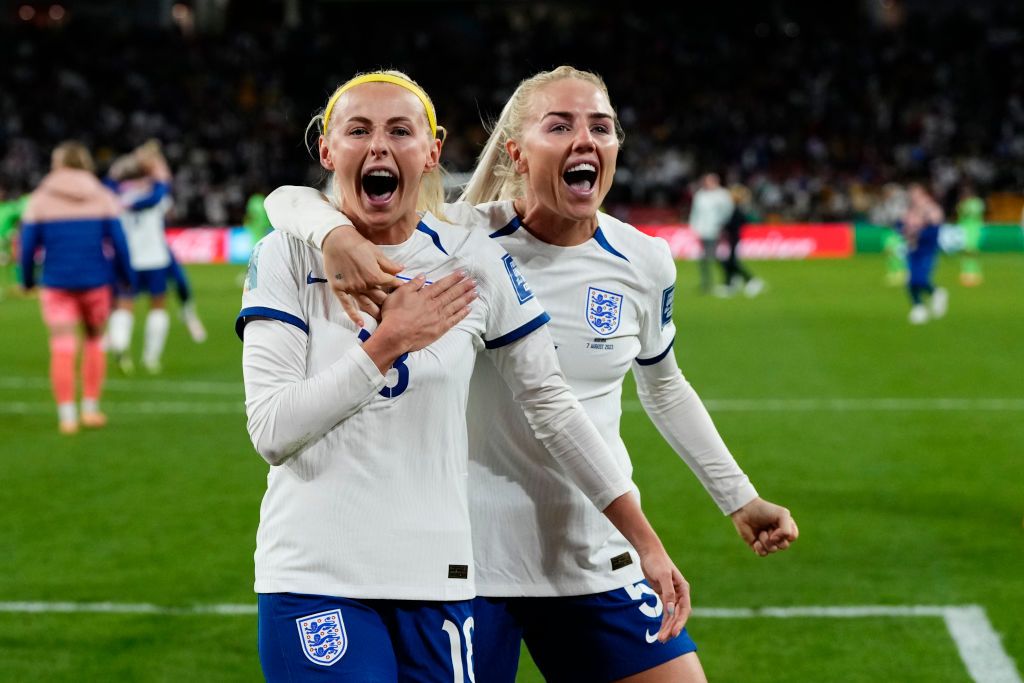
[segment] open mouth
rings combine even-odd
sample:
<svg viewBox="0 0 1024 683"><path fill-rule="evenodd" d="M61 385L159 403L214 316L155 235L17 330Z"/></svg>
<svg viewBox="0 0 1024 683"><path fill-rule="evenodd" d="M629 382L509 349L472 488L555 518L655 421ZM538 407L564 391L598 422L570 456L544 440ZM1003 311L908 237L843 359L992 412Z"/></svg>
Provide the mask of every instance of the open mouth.
<svg viewBox="0 0 1024 683"><path fill-rule="evenodd" d="M362 188L372 203L380 203L387 202L398 187L398 177L390 171L383 169L378 169L365 174L362 178Z"/></svg>
<svg viewBox="0 0 1024 683"><path fill-rule="evenodd" d="M589 163L578 163L567 169L563 174L563 179L570 188L579 193L588 193L592 191L597 179L597 170L595 166Z"/></svg>

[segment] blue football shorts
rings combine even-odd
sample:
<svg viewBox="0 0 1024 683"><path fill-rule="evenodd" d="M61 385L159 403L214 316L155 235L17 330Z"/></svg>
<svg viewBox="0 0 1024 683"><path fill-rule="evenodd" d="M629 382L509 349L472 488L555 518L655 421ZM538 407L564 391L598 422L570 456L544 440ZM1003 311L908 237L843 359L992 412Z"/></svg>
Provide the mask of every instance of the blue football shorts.
<svg viewBox="0 0 1024 683"><path fill-rule="evenodd" d="M290 681L342 681L352 683L472 683L473 633L472 600L446 602L436 601L360 600L338 597L283 593L258 594L258 649L263 672L268 682Z"/></svg>
<svg viewBox="0 0 1024 683"><path fill-rule="evenodd" d="M474 640L476 678L481 683L514 683L518 666L521 636L547 683L612 682L647 670L698 649L686 630L667 643L659 643L656 638L662 619L662 602L644 580L636 584L603 593L579 596L536 598L496 598L478 597L473 602L475 623Z"/></svg>
<svg viewBox="0 0 1024 683"><path fill-rule="evenodd" d="M118 296L124 298L129 298L145 293L151 296L159 296L165 294L167 287L167 280L168 272L167 268L159 268L161 269L141 270L136 270L136 284L134 289L125 283L119 283L118 288Z"/></svg>

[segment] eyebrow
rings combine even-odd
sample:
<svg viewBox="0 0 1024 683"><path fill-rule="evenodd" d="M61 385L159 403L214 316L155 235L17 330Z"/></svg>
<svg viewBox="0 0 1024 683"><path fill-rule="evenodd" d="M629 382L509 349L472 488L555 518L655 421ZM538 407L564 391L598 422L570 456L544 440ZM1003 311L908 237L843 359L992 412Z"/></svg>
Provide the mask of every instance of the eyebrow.
<svg viewBox="0 0 1024 683"><path fill-rule="evenodd" d="M551 111L546 113L542 118L542 120L552 116L569 119L573 118L573 114L570 112L556 111ZM600 112L592 112L587 115L587 118L592 119L613 120L614 118L611 114Z"/></svg>
<svg viewBox="0 0 1024 683"><path fill-rule="evenodd" d="M393 125L399 123L406 123L411 124L413 120L405 116L400 116L398 117L394 117L387 119L386 124L389 125ZM372 120L366 117L360 116L352 116L347 119L348 122L353 122L367 124L373 124Z"/></svg>

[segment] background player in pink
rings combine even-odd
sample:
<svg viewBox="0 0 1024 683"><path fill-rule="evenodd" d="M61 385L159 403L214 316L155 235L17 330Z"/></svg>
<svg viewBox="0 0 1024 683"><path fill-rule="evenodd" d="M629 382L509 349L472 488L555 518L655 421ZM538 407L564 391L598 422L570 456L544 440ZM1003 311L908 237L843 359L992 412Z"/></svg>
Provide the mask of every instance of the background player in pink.
<svg viewBox="0 0 1024 683"><path fill-rule="evenodd" d="M120 207L116 197L93 175L93 161L87 149L78 142L64 142L52 153L52 169L32 194L23 216L21 263L23 287L30 289L36 285L34 261L38 250L44 250L41 303L44 320L50 331L50 376L57 405L60 431L68 435L77 432L80 424L87 427L102 427L108 422L99 405L106 365L101 339L111 306L112 265L104 252L105 243L112 243L120 276L130 282L134 279L119 219ZM82 363L82 400L80 417L75 402L75 367L79 326L84 332Z"/></svg>

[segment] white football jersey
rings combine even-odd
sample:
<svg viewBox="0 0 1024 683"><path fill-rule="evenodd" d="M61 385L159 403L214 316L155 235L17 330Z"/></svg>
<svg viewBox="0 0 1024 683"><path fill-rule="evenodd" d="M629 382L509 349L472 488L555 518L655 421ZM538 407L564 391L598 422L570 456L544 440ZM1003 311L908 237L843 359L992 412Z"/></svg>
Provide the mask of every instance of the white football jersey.
<svg viewBox="0 0 1024 683"><path fill-rule="evenodd" d="M262 502L255 557L257 592L295 592L371 599L460 600L475 596L475 576L467 498L468 463L466 413L469 383L478 350L510 344L547 322L547 317L503 249L482 231L453 226L426 215L406 243L381 247L387 256L406 265L405 279L424 272L431 282L461 267L478 281L478 296L467 318L426 349L401 356L387 374L385 386L359 410L268 473L267 491ZM325 278L320 252L285 234L276 231L259 242L251 263L239 321L239 332L249 317L274 318L306 332L306 378L326 370L376 329L376 323L366 315L363 333L347 318Z"/></svg>
<svg viewBox="0 0 1024 683"><path fill-rule="evenodd" d="M549 326L567 382L617 459L622 470L631 476L632 464L619 433L622 381L634 362L658 362L671 348L675 332L671 311L677 271L667 244L605 214L599 214L599 227L593 239L573 247L560 247L541 241L522 228L510 201L472 207L459 203L445 208L457 222L491 228L489 234L511 254L551 318ZM643 578L636 553L627 541L563 473L535 437L491 361L482 359L473 375L468 414L471 450L470 491L478 593L488 596L543 596L590 594L614 589ZM536 520L534 524L509 523L515 519Z"/></svg>
<svg viewBox="0 0 1024 683"><path fill-rule="evenodd" d="M153 206L136 210L126 209L121 217L122 224L129 250L131 265L134 270L154 270L166 268L170 265L170 253L165 234L165 216L173 202L166 196ZM123 205L129 206L151 192L152 188L149 183L139 184L124 183L118 190Z"/></svg>

